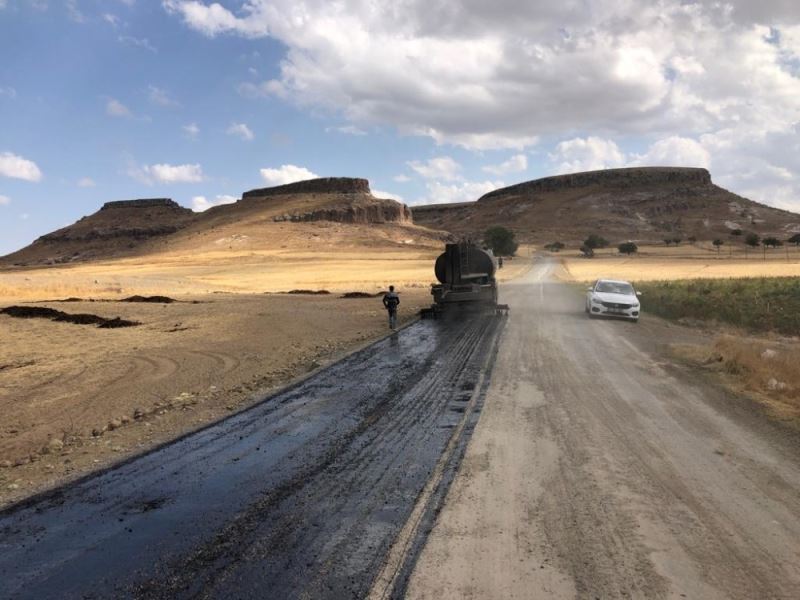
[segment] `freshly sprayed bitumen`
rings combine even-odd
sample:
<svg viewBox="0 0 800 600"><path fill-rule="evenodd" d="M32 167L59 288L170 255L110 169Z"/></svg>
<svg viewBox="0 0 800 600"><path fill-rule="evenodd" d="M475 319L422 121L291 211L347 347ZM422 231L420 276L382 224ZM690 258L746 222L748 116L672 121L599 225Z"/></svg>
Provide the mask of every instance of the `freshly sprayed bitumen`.
<svg viewBox="0 0 800 600"><path fill-rule="evenodd" d="M327 368L294 387L228 419L112 469L0 512L0 598L173 598L204 597L344 598L365 596L446 447L450 448L448 463L422 513L425 521L402 563L392 596L402 595L408 573L460 459L482 405L481 374L489 370L502 319L480 318L464 321L419 322ZM465 396L472 394L477 400L465 405Z"/></svg>

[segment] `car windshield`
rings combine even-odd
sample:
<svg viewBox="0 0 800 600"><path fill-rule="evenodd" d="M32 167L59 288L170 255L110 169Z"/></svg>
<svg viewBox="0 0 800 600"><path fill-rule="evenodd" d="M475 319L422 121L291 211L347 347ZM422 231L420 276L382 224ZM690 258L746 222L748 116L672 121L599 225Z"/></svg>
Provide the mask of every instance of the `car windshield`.
<svg viewBox="0 0 800 600"><path fill-rule="evenodd" d="M595 290L596 292L611 293L627 295L633 295L634 293L633 287L629 283L619 282L600 281L597 285Z"/></svg>

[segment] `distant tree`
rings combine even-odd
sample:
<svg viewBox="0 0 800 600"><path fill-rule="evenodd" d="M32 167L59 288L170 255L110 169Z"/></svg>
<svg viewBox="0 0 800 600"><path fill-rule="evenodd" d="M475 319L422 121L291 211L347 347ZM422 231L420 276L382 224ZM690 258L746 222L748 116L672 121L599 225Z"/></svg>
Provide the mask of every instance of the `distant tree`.
<svg viewBox="0 0 800 600"><path fill-rule="evenodd" d="M608 246L609 244L608 240L597 234L590 234L582 244L592 249L604 248Z"/></svg>
<svg viewBox="0 0 800 600"><path fill-rule="evenodd" d="M583 253L584 257L589 258L593 258L594 256L594 249L584 244L580 248L581 253Z"/></svg>
<svg viewBox="0 0 800 600"><path fill-rule="evenodd" d="M800 233L797 233L790 237L787 241L789 243L793 244L797 246L800 246Z"/></svg>
<svg viewBox="0 0 800 600"><path fill-rule="evenodd" d="M737 228L730 231L730 235L737 236L741 236L743 233L741 229Z"/></svg>
<svg viewBox="0 0 800 600"><path fill-rule="evenodd" d="M720 248L724 243L724 241L720 239L715 239L712 243L716 248L719 254Z"/></svg>
<svg viewBox="0 0 800 600"><path fill-rule="evenodd" d="M484 234L484 242L493 252L497 256L513 256L516 252L518 248L518 244L515 240L515 234L510 230L501 226L495 226L487 229Z"/></svg>
<svg viewBox="0 0 800 600"><path fill-rule="evenodd" d="M662 241L664 241L665 245L669 246L673 243L673 239L671 238L666 238Z"/></svg>
<svg viewBox="0 0 800 600"><path fill-rule="evenodd" d="M623 254L630 255L638 251L638 246L634 242L625 242L618 245L618 251Z"/></svg>
<svg viewBox="0 0 800 600"><path fill-rule="evenodd" d="M545 249L551 252L558 252L566 246L560 241L556 241L551 243L544 246Z"/></svg>
<svg viewBox="0 0 800 600"><path fill-rule="evenodd" d="M770 236L771 237L765 237L762 242L765 247L777 248L783 245L783 242L778 239L778 238Z"/></svg>
<svg viewBox="0 0 800 600"><path fill-rule="evenodd" d="M672 240L675 245L680 245L681 241L682 243L682 238L680 237L676 237Z"/></svg>
<svg viewBox="0 0 800 600"><path fill-rule="evenodd" d="M692 244L693 244L697 242L697 237L693 236L690 236L686 239Z"/></svg>
<svg viewBox="0 0 800 600"><path fill-rule="evenodd" d="M761 239L759 235L751 232L745 236L745 243L749 246L755 248L761 243Z"/></svg>

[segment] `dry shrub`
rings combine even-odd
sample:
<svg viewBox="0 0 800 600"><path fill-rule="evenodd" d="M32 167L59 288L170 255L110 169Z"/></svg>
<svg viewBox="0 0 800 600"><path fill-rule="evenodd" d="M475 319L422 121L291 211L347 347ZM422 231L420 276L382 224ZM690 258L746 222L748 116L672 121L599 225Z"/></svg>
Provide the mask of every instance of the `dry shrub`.
<svg viewBox="0 0 800 600"><path fill-rule="evenodd" d="M773 408L781 408L780 412L785 416L800 417L800 371L797 367L800 362L800 345L796 342L781 342L726 335L715 339L711 353L704 362L710 366L716 365L719 369L732 376L747 390L777 402L778 406L772 404Z"/></svg>

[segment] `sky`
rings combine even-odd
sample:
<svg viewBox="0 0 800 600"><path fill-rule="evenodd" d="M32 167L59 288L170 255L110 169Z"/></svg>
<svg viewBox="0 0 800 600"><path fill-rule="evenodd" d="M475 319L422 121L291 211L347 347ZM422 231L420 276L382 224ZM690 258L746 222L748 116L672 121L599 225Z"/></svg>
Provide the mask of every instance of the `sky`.
<svg viewBox="0 0 800 600"><path fill-rule="evenodd" d="M375 194L417 204L474 200L491 189L543 176L585 170L644 165L708 167L716 183L757 201L800 212L800 3L796 0L563 0L556 2L521 0L224 0L0 0L0 255L96 211L107 200L166 196L196 211L237 199L245 190L320 176L367 177Z"/></svg>

